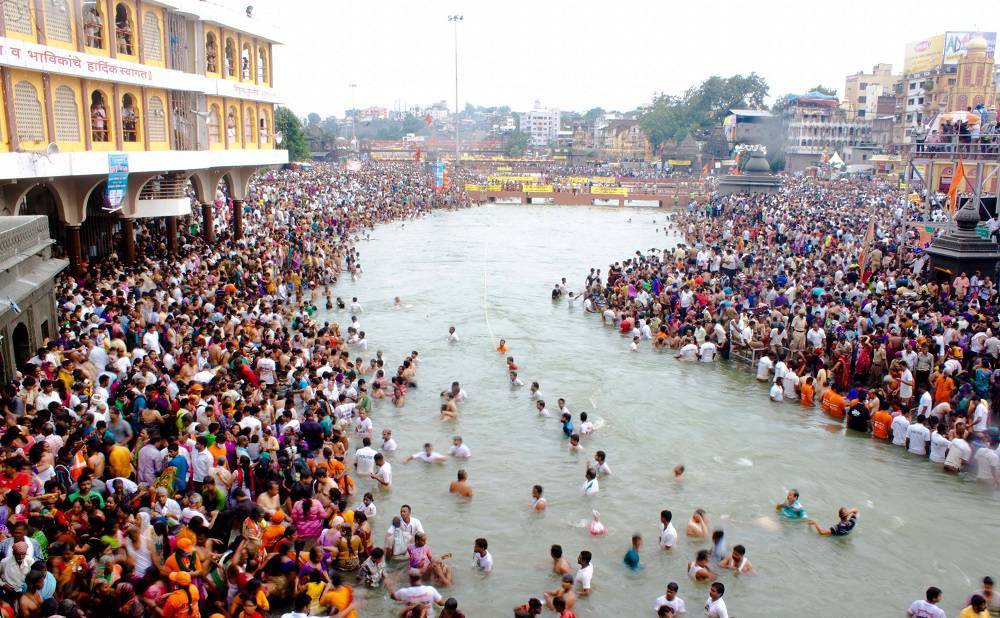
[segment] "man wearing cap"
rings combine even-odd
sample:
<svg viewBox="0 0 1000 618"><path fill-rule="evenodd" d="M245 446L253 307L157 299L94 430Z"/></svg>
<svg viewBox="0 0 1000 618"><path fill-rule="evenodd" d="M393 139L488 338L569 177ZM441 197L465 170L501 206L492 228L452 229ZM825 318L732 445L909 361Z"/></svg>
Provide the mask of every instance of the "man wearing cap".
<svg viewBox="0 0 1000 618"><path fill-rule="evenodd" d="M195 551L195 545L193 540L188 536L182 536L177 539L176 548L164 561L161 571L165 574L172 575L177 572L184 572L190 574L197 574L202 571L202 567L199 555Z"/></svg>
<svg viewBox="0 0 1000 618"><path fill-rule="evenodd" d="M197 588L192 585L192 579L190 573L183 571L176 571L169 574L169 579L176 589L167 596L162 608L162 617L167 618L196 618L200 616L199 604L199 594Z"/></svg>
<svg viewBox="0 0 1000 618"><path fill-rule="evenodd" d="M26 576L30 570L34 559L28 557L29 547L28 543L24 541L19 541L14 543L10 554L0 561L0 586L8 593L18 593L22 591Z"/></svg>

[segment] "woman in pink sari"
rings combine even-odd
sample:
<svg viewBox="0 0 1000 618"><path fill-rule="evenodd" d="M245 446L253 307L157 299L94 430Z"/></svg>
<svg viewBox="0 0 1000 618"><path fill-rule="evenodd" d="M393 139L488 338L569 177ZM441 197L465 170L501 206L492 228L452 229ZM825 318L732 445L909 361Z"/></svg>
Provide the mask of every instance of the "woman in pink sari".
<svg viewBox="0 0 1000 618"><path fill-rule="evenodd" d="M319 501L313 500L309 498L303 498L295 503L292 508L292 519L296 528L298 538L305 539L313 539L318 537L323 529L326 516L326 512Z"/></svg>

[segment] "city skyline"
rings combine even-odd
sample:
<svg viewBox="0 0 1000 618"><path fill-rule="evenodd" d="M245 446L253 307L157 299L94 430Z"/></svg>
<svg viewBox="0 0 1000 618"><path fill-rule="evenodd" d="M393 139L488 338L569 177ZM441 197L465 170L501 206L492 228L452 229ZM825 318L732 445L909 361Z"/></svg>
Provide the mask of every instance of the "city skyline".
<svg viewBox="0 0 1000 618"><path fill-rule="evenodd" d="M405 109L444 100L454 110L454 50L449 13L465 15L459 27L459 105L509 106L516 111L530 109L536 100L546 107L580 111L596 107L626 112L649 102L658 91L676 95L709 76L759 73L770 85L770 98L803 91L818 84L836 89L842 98L845 77L881 62L893 64L893 73L901 73L906 43L949 30L996 30L999 24L984 24L965 16L942 14L929 2L882 2L866 6L863 15L838 10L810 22L789 18L799 5L781 0L759 1L757 11L740 13L735 3L726 3L709 15L698 5L625 5L612 14L595 2L530 4L520 1L505 4L503 10L486 5L433 1L418 5L390 2L376 5L299 0L314 19L295 23L277 0L263 0L255 5L255 19L274 19L283 44L275 48L275 61L282 67L275 85L283 104L298 114L340 115L353 106ZM326 67L330 70L297 70L296 67ZM488 43L496 39L513 41L513 45Z"/></svg>

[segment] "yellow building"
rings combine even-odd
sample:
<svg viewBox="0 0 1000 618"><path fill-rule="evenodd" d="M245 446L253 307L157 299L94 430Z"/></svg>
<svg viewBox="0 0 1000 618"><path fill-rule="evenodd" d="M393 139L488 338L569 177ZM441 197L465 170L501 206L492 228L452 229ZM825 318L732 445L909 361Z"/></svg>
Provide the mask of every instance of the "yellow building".
<svg viewBox="0 0 1000 618"><path fill-rule="evenodd" d="M968 42L965 47L965 54L958 61L957 71L954 85L948 90L948 111L964 110L975 107L980 104L984 105L987 109L994 109L996 101L996 86L994 82L994 59L992 54L988 53L988 43L984 37L977 35Z"/></svg>
<svg viewBox="0 0 1000 618"><path fill-rule="evenodd" d="M3 0L0 7L0 172L2 214L48 214L54 238L67 248L73 268L84 258L108 253L111 233L120 231L126 244L130 242L135 218L166 217L168 232L178 217L192 213L188 189L193 187L206 221L210 222L220 181L235 205L244 199L249 177L259 168L287 162L287 152L275 147L272 47L277 41L266 26L246 14L198 0ZM120 173L107 190L111 171L127 173L127 189L121 190ZM233 219L239 235L242 208L233 207Z"/></svg>

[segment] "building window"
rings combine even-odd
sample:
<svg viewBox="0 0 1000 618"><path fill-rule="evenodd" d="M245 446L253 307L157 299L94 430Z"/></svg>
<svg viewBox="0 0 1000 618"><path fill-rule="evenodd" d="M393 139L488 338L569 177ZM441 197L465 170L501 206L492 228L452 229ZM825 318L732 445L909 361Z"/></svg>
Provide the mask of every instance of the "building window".
<svg viewBox="0 0 1000 618"><path fill-rule="evenodd" d="M122 121L122 139L126 142L139 142L139 133L138 127L139 123L139 118L134 99L131 94L125 93L122 98L121 123Z"/></svg>
<svg viewBox="0 0 1000 618"><path fill-rule="evenodd" d="M3 0L3 7L4 18L7 31L30 35L34 34L31 15L30 4L30 0Z"/></svg>
<svg viewBox="0 0 1000 618"><path fill-rule="evenodd" d="M218 73L217 56L217 43L215 34L211 32L206 34L206 70L209 72Z"/></svg>
<svg viewBox="0 0 1000 618"><path fill-rule="evenodd" d="M866 104L866 96L864 95L862 95L858 97L858 103L864 104L865 102Z"/></svg>
<svg viewBox="0 0 1000 618"><path fill-rule="evenodd" d="M102 92L94 90L91 96L91 104L90 109L92 140L96 142L108 142L110 135L108 124L109 120L104 95Z"/></svg>
<svg viewBox="0 0 1000 618"><path fill-rule="evenodd" d="M14 87L14 103L15 121L19 140L40 142L45 140L43 122L42 107L38 97L38 93L34 85L27 81L19 81Z"/></svg>
<svg viewBox="0 0 1000 618"><path fill-rule="evenodd" d="M908 105L914 105L914 98L911 98L907 100Z"/></svg>
<svg viewBox="0 0 1000 618"><path fill-rule="evenodd" d="M859 87L861 90L865 90L868 86L868 84L864 82L859 83Z"/></svg>
<svg viewBox="0 0 1000 618"><path fill-rule="evenodd" d="M268 113L262 109L258 123L259 125L259 144L261 145L269 143Z"/></svg>
<svg viewBox="0 0 1000 618"><path fill-rule="evenodd" d="M241 79L245 80L249 80L253 79L253 72L251 52L249 44L244 43L242 50L240 59L241 73Z"/></svg>
<svg viewBox="0 0 1000 618"><path fill-rule="evenodd" d="M983 86L984 66L982 65L977 65L976 69L975 84L977 86Z"/></svg>
<svg viewBox="0 0 1000 618"><path fill-rule="evenodd" d="M255 138L254 134L255 128L254 114L252 108L247 107L244 112L244 132L243 141L246 146L255 142Z"/></svg>
<svg viewBox="0 0 1000 618"><path fill-rule="evenodd" d="M102 49L104 48L103 19L96 3L86 7L84 11L84 31L86 40L85 42L87 47Z"/></svg>
<svg viewBox="0 0 1000 618"><path fill-rule="evenodd" d="M48 0L45 5L45 24L47 37L53 40L69 43L72 43L72 29L70 23L70 15L68 6L66 0Z"/></svg>
<svg viewBox="0 0 1000 618"><path fill-rule="evenodd" d="M162 99L158 96L150 96L148 104L148 117L147 122L148 126L149 140L157 142L167 142L165 111Z"/></svg>
<svg viewBox="0 0 1000 618"><path fill-rule="evenodd" d="M266 83L267 68L266 65L266 53L263 48L258 48L257 53L257 61L256 65L257 73L257 83Z"/></svg>
<svg viewBox="0 0 1000 618"><path fill-rule="evenodd" d="M236 77L235 68L235 45L233 39L227 37L225 45L225 56L224 60L225 64L225 74L231 77Z"/></svg>
<svg viewBox="0 0 1000 618"><path fill-rule="evenodd" d="M924 104L925 100L924 97L920 97L917 99L917 103L921 105Z"/></svg>
<svg viewBox="0 0 1000 618"><path fill-rule="evenodd" d="M162 46L162 40L159 17L155 12L149 11L143 15L143 53L145 59L160 62L163 60Z"/></svg>
<svg viewBox="0 0 1000 618"><path fill-rule="evenodd" d="M208 121L207 123L209 139L211 143L221 143L221 120L218 106L214 104L210 106Z"/></svg>
<svg viewBox="0 0 1000 618"><path fill-rule="evenodd" d="M859 110L858 111L858 117L861 118L865 117L866 110L865 109L861 109Z"/></svg>
<svg viewBox="0 0 1000 618"><path fill-rule="evenodd" d="M76 95L70 87L63 85L56 87L54 97L54 107L55 141L81 142L79 116Z"/></svg>
<svg viewBox="0 0 1000 618"><path fill-rule="evenodd" d="M118 54L133 55L133 27L128 7L122 3L118 3L115 9L115 28Z"/></svg>
<svg viewBox="0 0 1000 618"><path fill-rule="evenodd" d="M238 125L236 108L231 106L227 114L226 121L226 130L227 138L230 144L236 143L237 137L237 127Z"/></svg>
<svg viewBox="0 0 1000 618"><path fill-rule="evenodd" d="M917 86L917 83L915 82L911 82L909 85L909 89L911 90L915 90Z"/></svg>

